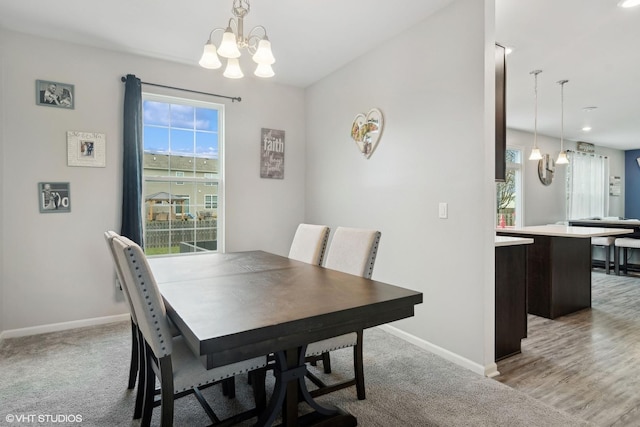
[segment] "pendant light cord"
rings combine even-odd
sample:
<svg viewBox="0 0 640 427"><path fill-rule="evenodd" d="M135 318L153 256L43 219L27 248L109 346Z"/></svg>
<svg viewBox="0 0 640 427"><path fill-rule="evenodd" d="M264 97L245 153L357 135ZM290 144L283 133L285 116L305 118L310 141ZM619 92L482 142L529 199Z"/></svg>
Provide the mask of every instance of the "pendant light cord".
<svg viewBox="0 0 640 427"><path fill-rule="evenodd" d="M542 70L535 70L530 73L534 74L534 97L535 101L534 112L534 147L537 148L537 133L538 111L538 74L542 72Z"/></svg>
<svg viewBox="0 0 640 427"><path fill-rule="evenodd" d="M561 153L564 152L563 144L564 126L564 85L569 81L567 80L561 80L557 83L561 85L561 149Z"/></svg>

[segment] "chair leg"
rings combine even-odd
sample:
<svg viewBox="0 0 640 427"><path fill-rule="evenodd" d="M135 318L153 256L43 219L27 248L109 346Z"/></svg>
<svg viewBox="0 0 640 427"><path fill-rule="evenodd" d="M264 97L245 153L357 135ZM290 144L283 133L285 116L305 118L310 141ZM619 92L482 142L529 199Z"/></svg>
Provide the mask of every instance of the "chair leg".
<svg viewBox="0 0 640 427"><path fill-rule="evenodd" d="M170 356L167 356L159 359L158 363L160 371L161 393L161 427L172 427L173 423L174 406L173 370Z"/></svg>
<svg viewBox="0 0 640 427"><path fill-rule="evenodd" d="M324 372L329 375L332 371L331 366L330 353L328 352L324 352L326 353L322 353L322 357Z"/></svg>
<svg viewBox="0 0 640 427"><path fill-rule="evenodd" d="M144 346L145 361L144 366L145 375L142 383L144 388L144 394L141 427L149 427L151 423L151 419L154 405L155 387L155 374L152 367L153 362L151 360L152 356L151 351L145 341Z"/></svg>
<svg viewBox="0 0 640 427"><path fill-rule="evenodd" d="M258 418L266 408L267 403L266 394L265 382L266 376L266 368L261 368L256 370L249 373L249 375L252 379L253 392L257 414Z"/></svg>
<svg viewBox="0 0 640 427"><path fill-rule="evenodd" d="M606 246L604 247L605 251L605 271L608 276L610 273L610 254L611 246Z"/></svg>
<svg viewBox="0 0 640 427"><path fill-rule="evenodd" d="M616 275L620 275L620 271L619 254L619 247L615 246L614 246L614 271Z"/></svg>
<svg viewBox="0 0 640 427"><path fill-rule="evenodd" d="M354 347L354 369L356 384L357 398L360 400L364 400L366 396L364 380L363 357L363 331L357 331L357 343Z"/></svg>
<svg viewBox="0 0 640 427"><path fill-rule="evenodd" d="M138 338L138 330L137 326L133 321L131 318L132 349L131 352L131 357L128 386L128 389L134 389L136 381L136 377L138 373L139 366L138 364L139 358L138 351L139 353Z"/></svg>
<svg viewBox="0 0 640 427"><path fill-rule="evenodd" d="M146 387L145 381L146 369L145 354L145 342L140 330L136 327L137 358L138 372L138 385L135 402L133 419L138 419L142 418Z"/></svg>
<svg viewBox="0 0 640 427"><path fill-rule="evenodd" d="M222 381L222 383L223 395L229 397L227 398L231 399L235 398L235 377L231 377Z"/></svg>
<svg viewBox="0 0 640 427"><path fill-rule="evenodd" d="M623 249L623 254L624 270L624 274L627 275L628 275L628 262L627 264L628 256L628 250L625 246Z"/></svg>

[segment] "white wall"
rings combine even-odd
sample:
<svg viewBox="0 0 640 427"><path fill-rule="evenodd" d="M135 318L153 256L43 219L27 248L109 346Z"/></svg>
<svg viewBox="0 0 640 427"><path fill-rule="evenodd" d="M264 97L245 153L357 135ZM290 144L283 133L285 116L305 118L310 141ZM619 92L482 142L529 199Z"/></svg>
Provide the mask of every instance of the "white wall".
<svg viewBox="0 0 640 427"><path fill-rule="evenodd" d="M424 303L416 307L416 316L396 323L397 327L417 337L433 349L451 352L478 371L493 367L494 247L493 214L495 194L493 121L494 95L494 1L461 0L443 9L422 23L379 46L307 90L307 221L331 225L375 228L383 231L373 278L423 292ZM350 138L351 122L358 112L366 113L372 107L381 108L385 118L385 127L379 146L370 159L365 159ZM448 202L449 219L438 219L438 202Z"/></svg>
<svg viewBox="0 0 640 427"><path fill-rule="evenodd" d="M5 301L0 323L4 331L125 313L124 302L118 301L102 231L119 228L121 143L123 87L119 77L132 72L147 81L242 97L242 104L226 102L227 251L261 248L285 255L294 231L299 221L381 229L383 237L373 278L424 292L424 303L417 307L416 316L395 324L433 350L481 373L493 370L494 202L495 194L493 154L494 44L494 0L459 0L408 31L382 45L305 91L251 80L231 81L199 68L45 40L10 32L2 32L4 71L5 92L1 102L5 112L1 145L5 155L2 165L3 196L2 244L4 269L0 289ZM66 130L93 131L107 133L107 167L103 169L66 167ZM284 180L261 180L258 171L258 139L261 126L286 130L286 168ZM349 136L352 117L373 107L382 109L387 124L379 147L370 160L364 159ZM70 214L38 214L35 184L45 180L70 181L73 207ZM34 104L36 78L76 84L76 109L72 111L38 106ZM449 219L438 219L438 202L449 203Z"/></svg>
<svg viewBox="0 0 640 427"><path fill-rule="evenodd" d="M525 157L524 164L524 174L525 178L524 189L525 196L524 217L525 225L535 225L550 224L566 220L566 199L565 195L566 167L561 165L556 165L556 171L553 181L549 186L545 186L539 181L537 169L537 162L527 160L533 144L533 134L508 128L507 133L507 145L522 148ZM609 157L610 165L610 175L620 176L624 186L624 151L597 146L596 143L595 152ZM543 154L548 153L555 159L559 153L560 147L559 139L538 134L538 146ZM624 187L621 196L609 196L610 205L609 216L624 216ZM565 149L576 151L576 142L564 140Z"/></svg>
<svg viewBox="0 0 640 427"><path fill-rule="evenodd" d="M0 132L0 177L4 178L3 169L4 171L4 144L2 143L4 140L4 103L0 102ZM0 36L0 100L5 99L5 64L3 52L4 52L4 38ZM4 330L3 316L4 308L4 280L0 280L0 331ZM4 209L0 208L0 243L5 241L3 228L4 220ZM4 258L3 253L4 249L4 245L0 244L0 278L4 278ZM4 187L6 180L2 179L0 182L0 200L5 200L4 195Z"/></svg>
<svg viewBox="0 0 640 427"><path fill-rule="evenodd" d="M190 66L42 39L2 30L1 35L2 92L0 112L4 111L0 144L0 175L2 180L1 245L0 317L0 332L115 315L128 311L115 289L112 268L102 232L120 227L122 148L121 144L124 86L119 77L131 73L149 82L241 97L241 103L203 96L198 98L226 104L226 190L227 250L263 249L286 255L296 226L304 219L304 187L305 135L303 90L248 78L236 82L223 78L220 73L202 69L196 65ZM68 130L106 133L106 168L66 167L66 134ZM260 127L286 130L285 180L266 180L259 177ZM72 203L71 214L39 214L36 184L41 181L69 181ZM35 105L35 79L75 84L75 110L70 110ZM180 91L163 91L176 96L186 96Z"/></svg>

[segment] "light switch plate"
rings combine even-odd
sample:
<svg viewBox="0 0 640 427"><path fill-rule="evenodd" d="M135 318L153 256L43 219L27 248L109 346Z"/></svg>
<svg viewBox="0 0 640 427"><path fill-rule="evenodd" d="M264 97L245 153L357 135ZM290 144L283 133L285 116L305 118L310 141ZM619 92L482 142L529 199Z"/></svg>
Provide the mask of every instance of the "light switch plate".
<svg viewBox="0 0 640 427"><path fill-rule="evenodd" d="M444 219L448 218L448 204L445 202L440 202L439 205L439 218Z"/></svg>

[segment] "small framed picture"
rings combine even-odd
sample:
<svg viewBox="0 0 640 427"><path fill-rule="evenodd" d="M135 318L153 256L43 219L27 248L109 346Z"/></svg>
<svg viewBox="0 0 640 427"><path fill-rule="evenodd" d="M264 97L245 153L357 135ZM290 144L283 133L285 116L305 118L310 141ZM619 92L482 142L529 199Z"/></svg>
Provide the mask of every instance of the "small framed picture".
<svg viewBox="0 0 640 427"><path fill-rule="evenodd" d="M70 109L74 109L74 85L70 84L41 80L36 80L36 104L40 105Z"/></svg>
<svg viewBox="0 0 640 427"><path fill-rule="evenodd" d="M105 157L106 146L105 148L106 141L105 134L93 132L67 131L67 136L67 161L68 166L103 167L106 165Z"/></svg>
<svg viewBox="0 0 640 427"><path fill-rule="evenodd" d="M70 194L69 183L57 182L40 182L38 185L38 192L40 213L67 213L71 211L70 198Z"/></svg>
<svg viewBox="0 0 640 427"><path fill-rule="evenodd" d="M284 179L285 142L285 131L265 128L262 127L260 145L261 149L260 162L260 178Z"/></svg>

